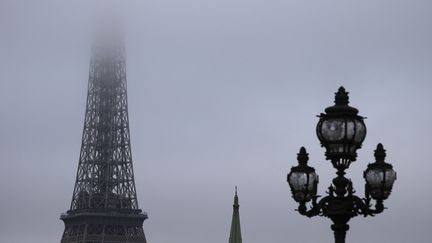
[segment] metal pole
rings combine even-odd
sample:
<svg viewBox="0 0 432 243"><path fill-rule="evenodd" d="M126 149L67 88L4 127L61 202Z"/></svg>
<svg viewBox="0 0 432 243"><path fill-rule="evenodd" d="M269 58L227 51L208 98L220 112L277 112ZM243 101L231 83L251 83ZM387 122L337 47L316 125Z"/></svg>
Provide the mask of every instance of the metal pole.
<svg viewBox="0 0 432 243"><path fill-rule="evenodd" d="M346 232L348 231L349 227L349 225L343 223L341 224L336 223L331 226L331 228L334 232L335 239L335 243L345 243Z"/></svg>

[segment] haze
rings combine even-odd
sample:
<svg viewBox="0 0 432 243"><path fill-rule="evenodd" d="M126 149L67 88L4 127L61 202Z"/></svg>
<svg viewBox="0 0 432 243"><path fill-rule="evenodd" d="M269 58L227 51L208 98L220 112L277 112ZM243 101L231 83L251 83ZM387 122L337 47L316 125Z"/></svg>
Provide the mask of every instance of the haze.
<svg viewBox="0 0 432 243"><path fill-rule="evenodd" d="M432 1L374 0L353 1L225 0L172 0L120 1L91 1L32 1L0 0L0 243L59 243L64 227L58 216L69 208L76 174L83 124L87 87L92 27L98 13L117 10L124 22L126 37L129 113L136 185L140 208L150 214L143 227L149 243L213 243L228 242L234 187L239 187L241 227L244 243L333 242L330 221L324 218L307 219L294 211L297 205L291 197L286 177L300 147L305 146L310 154L310 162L320 176L319 194L324 194L335 171L325 158L315 134L316 116L333 103L334 93L342 85L349 91L351 104L365 117L368 133L358 159L348 171L358 195L363 195L364 181L361 173L373 159L373 150L380 141L387 150L387 161L393 164L398 176L392 195L385 203L388 210L373 218L358 217L351 221L346 242L356 242L430 243L432 216L430 204L432 129L432 68Z"/></svg>

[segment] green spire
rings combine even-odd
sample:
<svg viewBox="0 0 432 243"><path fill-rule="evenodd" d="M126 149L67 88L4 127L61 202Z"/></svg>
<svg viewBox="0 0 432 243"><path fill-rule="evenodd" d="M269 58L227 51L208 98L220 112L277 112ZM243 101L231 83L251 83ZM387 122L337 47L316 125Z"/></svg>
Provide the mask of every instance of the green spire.
<svg viewBox="0 0 432 243"><path fill-rule="evenodd" d="M237 187L235 187L235 192L233 209L233 213L231 227L230 235L229 239L229 243L242 243L241 230L240 224L239 207L237 191Z"/></svg>

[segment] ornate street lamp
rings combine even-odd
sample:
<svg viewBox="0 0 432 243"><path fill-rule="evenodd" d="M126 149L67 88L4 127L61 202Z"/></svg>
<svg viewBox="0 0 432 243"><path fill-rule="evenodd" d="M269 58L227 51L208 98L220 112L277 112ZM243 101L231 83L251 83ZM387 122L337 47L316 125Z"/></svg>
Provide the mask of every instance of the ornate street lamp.
<svg viewBox="0 0 432 243"><path fill-rule="evenodd" d="M290 186L294 200L299 203L298 212L308 217L323 216L330 218L333 222L331 228L334 232L336 243L345 243L346 232L349 228L348 221L357 215L370 216L380 213L384 210L383 202L390 195L393 184L396 179L396 174L391 165L384 161L386 154L382 144L378 144L375 154L376 161L368 165L367 169L364 173L365 183L365 198L360 198L355 195L351 180L345 178L345 171L357 157L356 151L361 147L366 135L366 128L363 117L358 115L358 110L348 105L349 101L348 92L341 86L335 96L335 105L325 109L326 113L318 116L320 119L317 125L316 131L321 144L326 150L326 159L331 161L337 172L328 191L328 195L319 200L317 193L318 176L313 168L307 165L308 155L304 146L300 150L297 157L299 165L292 168L286 179ZM307 203L311 201L312 206L308 209ZM373 198L375 206L370 205Z"/></svg>

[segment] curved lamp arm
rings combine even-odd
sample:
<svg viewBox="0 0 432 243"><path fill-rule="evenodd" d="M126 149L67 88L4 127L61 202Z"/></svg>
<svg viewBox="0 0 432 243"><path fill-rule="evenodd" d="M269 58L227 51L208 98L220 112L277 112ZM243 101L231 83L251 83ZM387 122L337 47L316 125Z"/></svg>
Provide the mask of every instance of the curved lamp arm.
<svg viewBox="0 0 432 243"><path fill-rule="evenodd" d="M370 197L366 196L366 198L361 198L349 192L345 197L337 197L330 191L329 195L322 198L323 199L318 200L319 196L314 196L312 199L310 208L307 207L307 202L300 202L297 211L302 215L306 216L310 218L316 216L322 216L329 217L329 215L333 213L332 208L328 206L333 204L331 203L336 200L340 202L347 207L339 208L336 210L341 210L352 216L361 215L365 217L370 216L374 216L384 211L383 200L376 200L375 206L372 206Z"/></svg>

